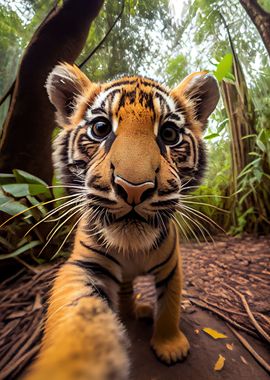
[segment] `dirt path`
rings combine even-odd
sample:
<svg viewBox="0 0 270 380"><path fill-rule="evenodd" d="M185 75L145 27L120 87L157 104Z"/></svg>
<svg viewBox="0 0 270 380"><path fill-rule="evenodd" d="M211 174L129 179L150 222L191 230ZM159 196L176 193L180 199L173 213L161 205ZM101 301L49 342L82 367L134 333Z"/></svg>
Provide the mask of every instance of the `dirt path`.
<svg viewBox="0 0 270 380"><path fill-rule="evenodd" d="M270 296L270 238L255 239L249 236L241 239L221 237L215 245L206 243L198 245L190 244L182 246L186 282L184 299L182 304L183 308L182 327L191 344L191 353L185 362L169 367L157 361L149 346L152 327L147 321L125 320L132 344L131 348L132 370L130 380L210 380L214 379L243 380L269 380L269 375L254 359L233 334L224 321L229 321L231 325L240 325L238 330L269 365L269 351L261 336L259 340L250 336L259 333L243 305L243 296L253 316L268 335L270 331ZM31 362L39 347L41 336L40 326L43 318L47 294L54 276L57 271L57 266L35 273L25 269L11 281L0 284L0 379L10 380L17 379L27 365ZM201 330L206 326L226 335L226 339L215 340ZM214 371L214 366L220 354L225 357L225 364L220 372ZM246 334L243 330L249 330L251 334ZM225 344L230 344L231 351Z"/></svg>
<svg viewBox="0 0 270 380"><path fill-rule="evenodd" d="M191 346L191 351L186 361L169 367L158 362L149 347L149 343L152 328L146 321L128 321L127 325L132 344L131 357L132 355L132 380L210 380L214 379L231 380L269 380L269 376L267 373L242 346L227 326L219 319L210 313L195 307L194 313L190 314L185 314L183 317L182 327L190 342ZM269 361L270 353L264 344L248 336L247 338L261 355L265 357ZM215 340L201 330L203 327L209 327L225 334L229 338L225 339ZM223 369L218 372L214 371L214 366L220 354L225 357L225 363ZM233 349L232 352L226 347L226 343L232 345ZM199 334L195 334L195 330L199 330Z"/></svg>

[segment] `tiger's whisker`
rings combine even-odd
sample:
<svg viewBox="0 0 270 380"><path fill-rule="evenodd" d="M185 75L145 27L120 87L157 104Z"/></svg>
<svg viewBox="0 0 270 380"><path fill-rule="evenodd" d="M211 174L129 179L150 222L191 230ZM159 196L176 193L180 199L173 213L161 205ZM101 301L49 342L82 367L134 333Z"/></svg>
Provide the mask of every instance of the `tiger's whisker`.
<svg viewBox="0 0 270 380"><path fill-rule="evenodd" d="M194 201L186 200L181 199L181 203L193 204L206 206L211 207L219 211L226 213L230 213L230 211L222 209L214 205L208 203L202 202L198 202Z"/></svg>
<svg viewBox="0 0 270 380"><path fill-rule="evenodd" d="M42 248L40 252L39 251L39 256L41 255L44 250L48 245L59 229L69 220L81 210L81 208L78 210L77 210L74 212L61 223L50 237ZM52 256L55 257L55 256L56 255Z"/></svg>
<svg viewBox="0 0 270 380"><path fill-rule="evenodd" d="M208 224L213 225L223 232L226 233L222 227L220 226L213 220L208 216L204 214L198 210L192 208L186 205L180 205L180 209L181 207L187 210L194 215L208 223Z"/></svg>
<svg viewBox="0 0 270 380"><path fill-rule="evenodd" d="M172 218L174 219L172 219L174 223L175 224L180 228L185 237L188 242L189 240L187 234L184 228L179 221L178 219L177 221L177 219L173 214Z"/></svg>
<svg viewBox="0 0 270 380"><path fill-rule="evenodd" d="M70 205L71 204L75 203L75 200L73 199L67 202L63 205L58 206L58 207L51 211L43 218L32 226L25 234L24 237L26 236L35 228L40 224L43 222L44 222L54 214L58 212L63 208L64 208Z"/></svg>
<svg viewBox="0 0 270 380"><path fill-rule="evenodd" d="M204 233L204 230L213 242L214 242L214 240L209 232L200 222L195 220L190 216L185 213L182 212L181 215L185 218L187 219L196 226L199 230L204 239L205 242L209 242L208 241Z"/></svg>
<svg viewBox="0 0 270 380"><path fill-rule="evenodd" d="M61 250L64 245L71 234L82 219L84 217L85 217L90 210L88 210L82 214L74 224L69 232L65 238L56 252L51 259L52 260L56 257Z"/></svg>
<svg viewBox="0 0 270 380"><path fill-rule="evenodd" d="M23 214L30 210L40 206L42 206L55 202L68 198L77 196L77 194L71 194L73 195L69 195L57 198L47 201L38 203L38 204L31 206L28 208L20 212L15 215L14 215L9 218L4 222L0 225L0 229L1 228L5 225L10 221Z"/></svg>
<svg viewBox="0 0 270 380"><path fill-rule="evenodd" d="M64 184L66 185L53 185L47 186L48 189L53 188L61 188L65 189L66 188L71 189L69 188L75 189L86 190L88 189L84 186L72 185L68 185Z"/></svg>
<svg viewBox="0 0 270 380"><path fill-rule="evenodd" d="M74 204L76 204L81 200L78 198L84 199L84 197L81 197L77 198L71 202L69 204L68 202L57 209L58 213L59 212L68 206L70 206ZM60 216L52 219L47 220L48 223L57 221L63 218L63 216L67 213L68 213L69 209L68 211L66 211L62 214L58 215ZM50 216L52 215L51 213Z"/></svg>
<svg viewBox="0 0 270 380"><path fill-rule="evenodd" d="M186 219L188 219L189 220L183 212L180 212L180 216L181 216L183 222L184 222L188 229L188 232L189 230L197 242L198 244L202 244L201 243L197 235L194 230L190 224Z"/></svg>
<svg viewBox="0 0 270 380"><path fill-rule="evenodd" d="M202 195L190 194L180 194L180 198L185 198L189 199L189 198L193 199L200 198L217 198L228 199L231 197L229 196L225 196L209 194Z"/></svg>
<svg viewBox="0 0 270 380"><path fill-rule="evenodd" d="M64 213L61 217L62 218L67 215L74 211L76 209L80 207L83 207L83 204L78 204L80 205L76 205L71 208ZM47 236L46 240L48 240L52 234L54 234L55 229L57 228L59 224L57 223L52 229Z"/></svg>

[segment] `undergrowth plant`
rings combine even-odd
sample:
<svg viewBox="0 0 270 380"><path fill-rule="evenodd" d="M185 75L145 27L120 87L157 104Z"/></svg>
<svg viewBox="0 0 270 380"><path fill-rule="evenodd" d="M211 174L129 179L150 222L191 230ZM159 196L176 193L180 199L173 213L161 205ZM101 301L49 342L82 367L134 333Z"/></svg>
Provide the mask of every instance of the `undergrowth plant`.
<svg viewBox="0 0 270 380"><path fill-rule="evenodd" d="M73 196L65 195L60 184L50 187L42 180L32 175L21 170L13 170L13 174L0 174L0 260L22 257L26 254L35 262L42 263L57 256L65 256L67 253L67 243L59 250L62 242L69 233L71 229L72 223L60 225L62 221L61 215L73 198Z"/></svg>
<svg viewBox="0 0 270 380"><path fill-rule="evenodd" d="M237 219L237 224L231 227L230 232L234 234L240 234L244 232L266 233L270 231L270 199L269 201L270 178L270 98L266 97L261 101L259 109L256 109L256 133L245 137L253 140L254 150L249 153L251 160L245 167L239 175L237 179L238 189L238 201L236 205Z"/></svg>

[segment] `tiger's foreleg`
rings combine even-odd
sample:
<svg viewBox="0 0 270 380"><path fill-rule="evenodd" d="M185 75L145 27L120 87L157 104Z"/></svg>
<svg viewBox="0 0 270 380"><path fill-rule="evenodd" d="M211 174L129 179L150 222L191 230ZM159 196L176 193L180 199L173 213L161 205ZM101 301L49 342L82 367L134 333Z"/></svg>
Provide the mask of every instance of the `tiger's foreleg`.
<svg viewBox="0 0 270 380"><path fill-rule="evenodd" d="M171 364L183 359L187 356L189 349L189 344L187 339L180 329L179 327L181 303L180 301L182 286L182 267L179 249L178 239L176 239L175 249L174 254L162 272L165 273L165 278L161 279L156 278L156 283L157 289L161 290L161 294L158 301L158 309L156 319L154 325L154 330L151 342L151 345L159 359L168 364Z"/></svg>
<svg viewBox="0 0 270 380"><path fill-rule="evenodd" d="M55 282L50 300L41 351L38 358L26 376L25 380L118 380L127 379L129 366L127 355L127 340L124 328L113 311L117 306L117 292L120 280L119 269L116 262L107 262L106 256L102 258L102 264L95 258L84 256L73 255L69 261L61 268Z"/></svg>

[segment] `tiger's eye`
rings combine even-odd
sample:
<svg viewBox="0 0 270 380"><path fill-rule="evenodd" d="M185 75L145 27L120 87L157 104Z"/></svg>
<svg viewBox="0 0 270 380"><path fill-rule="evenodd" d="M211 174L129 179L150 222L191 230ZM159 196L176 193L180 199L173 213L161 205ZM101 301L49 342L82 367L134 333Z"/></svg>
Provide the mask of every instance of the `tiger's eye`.
<svg viewBox="0 0 270 380"><path fill-rule="evenodd" d="M160 134L160 136L163 141L166 145L173 146L177 144L181 141L181 135L173 124L167 123L161 127Z"/></svg>
<svg viewBox="0 0 270 380"><path fill-rule="evenodd" d="M88 127L88 128L87 132L90 138L96 141L101 141L107 137L112 130L112 127L109 121L105 120L98 120Z"/></svg>

